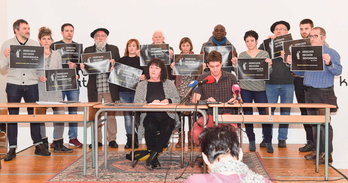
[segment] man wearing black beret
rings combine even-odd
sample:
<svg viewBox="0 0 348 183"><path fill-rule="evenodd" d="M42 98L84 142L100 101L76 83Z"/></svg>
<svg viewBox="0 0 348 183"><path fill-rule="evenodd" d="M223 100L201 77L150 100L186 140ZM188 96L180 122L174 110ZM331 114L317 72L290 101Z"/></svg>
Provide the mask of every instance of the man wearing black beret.
<svg viewBox="0 0 348 183"><path fill-rule="evenodd" d="M108 83L109 73L104 73L100 74L93 74L89 75L87 87L88 95L88 102L99 102L103 101L106 103L112 103L119 100L117 85ZM89 35L93 38L95 43L93 46L87 47L84 51L84 53L103 52L111 51L112 58L110 61L111 65L120 59L119 50L117 46L108 44L107 40L109 33L108 29L104 28L97 28ZM115 112L108 112L107 122L108 124L108 135L107 139L110 147L114 148L118 148L118 144L116 142L117 125L116 123ZM98 146L102 146L102 136L101 129L99 126L98 133ZM81 69L85 68L83 62L81 65Z"/></svg>

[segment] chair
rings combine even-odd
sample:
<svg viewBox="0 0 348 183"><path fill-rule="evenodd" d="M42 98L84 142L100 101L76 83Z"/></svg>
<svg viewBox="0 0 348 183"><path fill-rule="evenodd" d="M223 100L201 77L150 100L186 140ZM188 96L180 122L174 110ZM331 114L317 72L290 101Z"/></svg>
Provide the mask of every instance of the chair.
<svg viewBox="0 0 348 183"><path fill-rule="evenodd" d="M7 136L5 132L1 131L0 134L0 159L2 159L5 155L6 157L7 151ZM0 163L0 169L2 168L1 164L1 160Z"/></svg>

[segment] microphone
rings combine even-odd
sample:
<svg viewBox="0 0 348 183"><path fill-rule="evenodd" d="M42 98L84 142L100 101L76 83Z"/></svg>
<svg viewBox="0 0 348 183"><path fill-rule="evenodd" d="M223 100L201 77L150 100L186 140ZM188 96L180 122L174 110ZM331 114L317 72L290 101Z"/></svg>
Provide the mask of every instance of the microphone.
<svg viewBox="0 0 348 183"><path fill-rule="evenodd" d="M200 84L205 84L203 83L210 84L215 82L215 78L212 76L210 75L205 78L205 79L198 82Z"/></svg>
<svg viewBox="0 0 348 183"><path fill-rule="evenodd" d="M236 100L240 102L241 101L240 94L240 86L237 84L233 84L232 86L232 90L233 94L237 95L236 96Z"/></svg>

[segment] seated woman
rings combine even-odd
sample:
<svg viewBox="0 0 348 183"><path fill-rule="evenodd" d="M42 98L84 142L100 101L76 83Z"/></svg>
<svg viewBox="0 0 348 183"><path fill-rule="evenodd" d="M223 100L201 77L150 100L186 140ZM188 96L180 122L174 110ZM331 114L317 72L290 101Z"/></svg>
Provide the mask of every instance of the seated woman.
<svg viewBox="0 0 348 183"><path fill-rule="evenodd" d="M145 73L146 80L139 83L136 89L134 103L179 103L180 101L179 95L178 95L175 84L171 81L167 79L168 75L165 64L161 59L155 58L150 61L147 66ZM176 112L149 112L145 113L142 113L140 119L144 119L139 123L144 125L145 131L145 139L148 150L150 153L150 155L146 162L146 167L152 170L160 165L158 158L159 153L161 153L163 148L165 148L177 121L177 123L179 119Z"/></svg>
<svg viewBox="0 0 348 183"><path fill-rule="evenodd" d="M209 174L195 174L190 176L184 183L217 183L221 182L230 183L244 182L251 183L271 182L270 180L266 179L261 175L255 173L249 169L247 165L241 162L243 154L238 140L239 138L236 132L232 130L232 126L228 125L223 125L204 129L204 131L199 135L200 140L200 144L202 152L202 156L204 161L207 165Z"/></svg>

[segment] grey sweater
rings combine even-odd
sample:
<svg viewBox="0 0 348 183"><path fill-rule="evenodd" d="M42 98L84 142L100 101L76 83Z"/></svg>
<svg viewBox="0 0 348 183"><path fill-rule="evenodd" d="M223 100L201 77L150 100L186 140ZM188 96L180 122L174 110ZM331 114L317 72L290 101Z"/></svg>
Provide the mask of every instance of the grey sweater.
<svg viewBox="0 0 348 183"><path fill-rule="evenodd" d="M39 77L37 74L37 70L35 69L12 69L10 68L7 75L7 83L9 83L19 85L29 85L38 84ZM0 69L6 69L9 67L10 59L9 57L5 57L4 53L3 53L5 49L10 48L10 45L20 45L20 44L16 38L16 37L13 38L8 40L4 42L1 48L0 57ZM25 45L30 46L40 46L39 43L31 39L29 39L26 43Z"/></svg>

